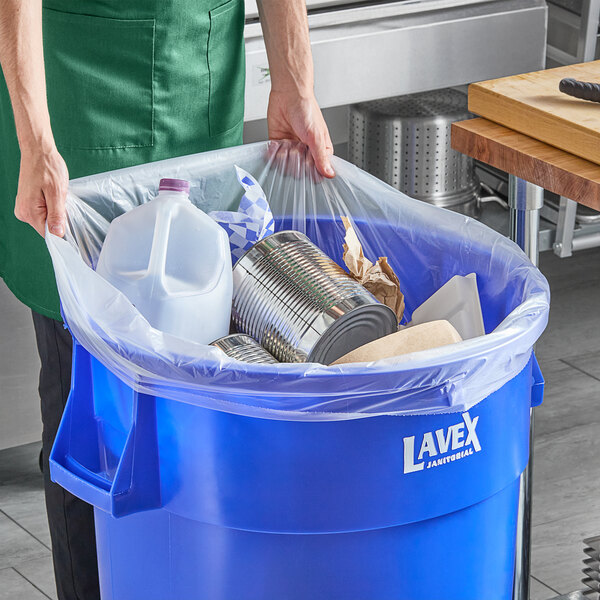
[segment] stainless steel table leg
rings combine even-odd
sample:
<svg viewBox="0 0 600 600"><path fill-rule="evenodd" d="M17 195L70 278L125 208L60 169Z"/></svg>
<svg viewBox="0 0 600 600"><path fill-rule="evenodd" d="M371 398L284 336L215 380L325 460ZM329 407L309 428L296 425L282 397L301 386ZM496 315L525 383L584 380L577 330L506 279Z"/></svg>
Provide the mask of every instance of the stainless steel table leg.
<svg viewBox="0 0 600 600"><path fill-rule="evenodd" d="M531 563L531 532L532 498L533 453L534 431L534 412L532 408L530 420L530 447L529 462L520 479L519 506L517 520L517 537L515 559L515 574L513 588L513 600L529 600Z"/></svg>
<svg viewBox="0 0 600 600"><path fill-rule="evenodd" d="M543 205L543 188L525 181L509 174L510 238L517 243L524 251L533 263L537 266L539 255L538 239L539 235L539 212Z"/></svg>
<svg viewBox="0 0 600 600"><path fill-rule="evenodd" d="M577 207L577 203L574 201L561 196L559 209L558 220L556 230L556 238L553 247L554 253L561 258L572 256L573 250L573 236L576 225Z"/></svg>
<svg viewBox="0 0 600 600"><path fill-rule="evenodd" d="M510 236L524 251L535 265L538 265L539 251L538 241L539 233L539 214L543 204L544 189L509 174ZM529 600L530 553L531 547L531 501L533 458L533 445L534 417L532 409L530 425L530 452L528 465L520 478L520 489L515 568L515 574L513 592L513 600Z"/></svg>

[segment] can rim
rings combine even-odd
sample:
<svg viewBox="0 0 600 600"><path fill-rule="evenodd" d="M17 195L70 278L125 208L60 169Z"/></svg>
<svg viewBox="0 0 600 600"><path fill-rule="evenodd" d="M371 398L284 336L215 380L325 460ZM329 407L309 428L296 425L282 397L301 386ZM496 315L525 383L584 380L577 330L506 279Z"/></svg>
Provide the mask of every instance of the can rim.
<svg viewBox="0 0 600 600"><path fill-rule="evenodd" d="M333 321L321 335L312 348L307 358L307 362L314 362L328 366L343 355L333 358L328 355L333 345L340 337L340 331L346 328L349 320L357 318L357 312L371 314L372 316L381 315L380 323L383 328L389 325L390 331L373 339L378 339L395 332L398 328L398 320L395 311L388 306L380 302L371 304L365 304L357 307L342 315ZM363 345L360 345L346 351L345 354ZM387 316L389 323L385 322Z"/></svg>

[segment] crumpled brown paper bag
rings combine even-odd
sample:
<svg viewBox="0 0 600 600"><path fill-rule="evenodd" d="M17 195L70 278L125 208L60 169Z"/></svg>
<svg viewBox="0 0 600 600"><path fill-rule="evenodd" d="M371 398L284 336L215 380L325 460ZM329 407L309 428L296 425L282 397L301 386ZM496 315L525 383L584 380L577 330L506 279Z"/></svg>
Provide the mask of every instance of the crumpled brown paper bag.
<svg viewBox="0 0 600 600"><path fill-rule="evenodd" d="M342 217L346 232L343 259L351 276L368 290L382 303L393 309L400 321L403 315L405 306L404 297L400 289L400 283L398 278L387 261L387 257L380 257L375 264L364 256L362 246L348 218Z"/></svg>

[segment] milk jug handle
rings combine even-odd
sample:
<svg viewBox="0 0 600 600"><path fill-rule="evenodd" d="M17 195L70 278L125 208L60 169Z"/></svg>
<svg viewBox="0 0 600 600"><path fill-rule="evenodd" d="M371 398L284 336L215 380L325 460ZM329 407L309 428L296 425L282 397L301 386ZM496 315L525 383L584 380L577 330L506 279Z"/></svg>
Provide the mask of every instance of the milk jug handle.
<svg viewBox="0 0 600 600"><path fill-rule="evenodd" d="M150 256L148 266L148 273L164 287L165 283L165 275L169 236L172 218L172 207L168 199L161 199L157 198L152 202L156 202L157 208L157 212Z"/></svg>

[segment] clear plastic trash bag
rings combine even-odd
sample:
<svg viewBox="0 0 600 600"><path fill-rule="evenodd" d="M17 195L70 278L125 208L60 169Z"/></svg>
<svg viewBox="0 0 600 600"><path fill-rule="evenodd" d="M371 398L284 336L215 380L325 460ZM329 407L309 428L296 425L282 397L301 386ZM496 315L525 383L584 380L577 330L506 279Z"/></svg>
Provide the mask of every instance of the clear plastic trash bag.
<svg viewBox="0 0 600 600"><path fill-rule="evenodd" d="M457 412L471 408L520 372L529 361L533 346L547 324L550 292L545 278L514 243L474 220L412 199L343 160L332 157L337 176L330 180L320 178L305 147L295 142L264 142L162 161L73 180L67 197L68 231L64 240L47 233L46 240L52 257L65 321L77 341L127 384L137 391L218 410L261 418L293 420L335 420L386 415ZM190 200L203 210L236 210L243 192L237 181L234 164L256 176L271 203L277 230L293 228L303 232L341 265L344 231L341 216L351 217L369 259L387 256L401 283L406 302L405 320L410 320L411 312L452 277L476 272L487 335L440 348L370 363L327 366L311 363L260 365L234 361L213 347L190 342L153 329L126 297L93 271L111 219L154 197L162 177L181 178L191 181Z"/></svg>

